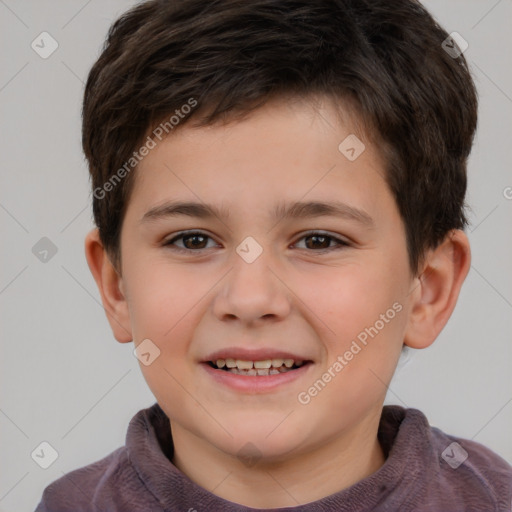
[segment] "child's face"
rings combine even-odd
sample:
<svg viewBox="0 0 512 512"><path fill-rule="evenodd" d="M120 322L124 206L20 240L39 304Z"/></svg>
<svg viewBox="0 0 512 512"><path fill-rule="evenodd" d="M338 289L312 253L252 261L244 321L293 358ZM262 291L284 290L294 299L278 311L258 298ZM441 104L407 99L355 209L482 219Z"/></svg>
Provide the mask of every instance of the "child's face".
<svg viewBox="0 0 512 512"><path fill-rule="evenodd" d="M244 121L198 129L185 126L159 143L139 165L135 187L125 217L121 236L122 288L126 298L134 344L150 338L161 354L150 366L140 365L147 383L171 422L174 435L193 433L199 445L236 456L250 442L256 455L273 460L295 456L357 432L364 436L364 427L375 423L400 354L410 311L409 294L415 282L409 268L404 227L394 200L384 178L383 164L375 147L366 142L366 149L354 162L337 148L354 128L341 125L331 105L323 104L320 116L306 103L289 104L272 102ZM242 376L211 368L207 362L218 357L224 359L265 360L287 355L292 359L310 361L299 369L272 376ZM274 209L300 201L325 203L337 201L364 214L274 218ZM142 219L149 210L168 201L192 202L211 205L227 216L209 217L178 215ZM176 240L174 246L163 245L185 230L200 231L202 235ZM337 245L336 238L346 241L349 246ZM322 231L316 238L307 231Z"/></svg>

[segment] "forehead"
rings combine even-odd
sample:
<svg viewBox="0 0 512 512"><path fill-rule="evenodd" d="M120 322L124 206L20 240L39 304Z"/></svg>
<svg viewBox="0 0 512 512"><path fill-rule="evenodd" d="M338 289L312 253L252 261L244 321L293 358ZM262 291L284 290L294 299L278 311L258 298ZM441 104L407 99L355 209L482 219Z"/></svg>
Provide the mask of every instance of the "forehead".
<svg viewBox="0 0 512 512"><path fill-rule="evenodd" d="M266 104L242 120L202 127L187 124L158 143L139 164L135 172L135 182L129 208L137 212L137 219L155 217L170 200L208 205L196 209L196 213L203 217L216 208L215 214L228 216L266 210L270 219L285 216L291 211L285 207L290 202L314 202L318 199L347 204L346 210L362 217L382 200L382 195L389 191L384 178L384 162L377 147L360 131L360 123L354 121L354 115L347 112L341 119L338 111L331 102L285 101L276 100Z"/></svg>

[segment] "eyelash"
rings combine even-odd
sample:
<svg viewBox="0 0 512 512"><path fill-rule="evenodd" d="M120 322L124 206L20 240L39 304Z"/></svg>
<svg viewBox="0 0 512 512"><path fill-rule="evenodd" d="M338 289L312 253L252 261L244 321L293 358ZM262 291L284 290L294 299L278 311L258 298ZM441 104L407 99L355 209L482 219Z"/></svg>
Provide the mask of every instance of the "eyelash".
<svg viewBox="0 0 512 512"><path fill-rule="evenodd" d="M334 241L339 245L336 246L318 250L305 248L310 252L325 253L335 250L339 250L350 246L351 244L344 240L326 233L318 231L313 231L303 234L297 241L314 236L322 236ZM195 231L188 232L183 232L163 243L163 247L169 247L171 250L182 253L193 253L202 251L207 249L197 249L197 250L178 247L177 246L171 247L176 241L182 239L199 235L211 239L213 238L203 232Z"/></svg>

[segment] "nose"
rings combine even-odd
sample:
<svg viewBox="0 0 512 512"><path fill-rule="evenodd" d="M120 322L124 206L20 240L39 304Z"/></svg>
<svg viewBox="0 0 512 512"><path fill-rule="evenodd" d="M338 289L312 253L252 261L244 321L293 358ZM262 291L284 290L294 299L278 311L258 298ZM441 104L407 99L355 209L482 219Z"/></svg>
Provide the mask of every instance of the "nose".
<svg viewBox="0 0 512 512"><path fill-rule="evenodd" d="M291 307L290 297L291 293L282 277L272 268L275 268L268 251L264 251L256 260L249 262L242 257L235 253L233 259L233 266L224 279L213 302L213 312L221 320L239 321L245 324L254 324L268 320L278 321L283 319L289 314Z"/></svg>

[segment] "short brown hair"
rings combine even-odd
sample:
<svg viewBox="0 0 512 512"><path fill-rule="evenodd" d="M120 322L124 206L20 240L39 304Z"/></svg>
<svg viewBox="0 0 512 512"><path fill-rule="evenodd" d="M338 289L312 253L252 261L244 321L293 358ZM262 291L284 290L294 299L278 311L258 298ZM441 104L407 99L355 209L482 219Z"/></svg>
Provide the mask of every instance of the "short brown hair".
<svg viewBox="0 0 512 512"><path fill-rule="evenodd" d="M92 180L94 217L103 245L120 272L120 231L136 174L125 167L153 128L193 100L200 107L181 117L177 129L195 118L199 127L247 114L274 97L326 95L339 103L353 102L364 125L379 138L386 163L386 178L404 222L411 270L416 274L425 249L436 247L451 229L464 229L467 224L464 209L467 158L470 153L477 121L477 93L463 55L449 54L441 45L449 36L418 1L408 0L149 0L132 8L111 25L102 53L89 73L84 95L82 141ZM124 165L123 180L111 181ZM166 132L174 127L168 120Z"/></svg>

